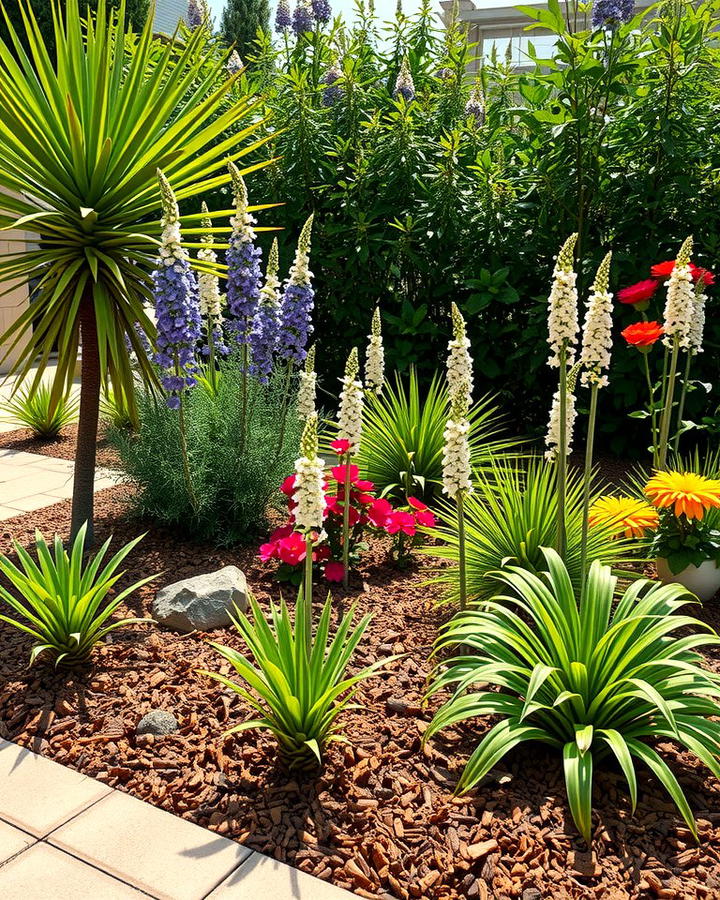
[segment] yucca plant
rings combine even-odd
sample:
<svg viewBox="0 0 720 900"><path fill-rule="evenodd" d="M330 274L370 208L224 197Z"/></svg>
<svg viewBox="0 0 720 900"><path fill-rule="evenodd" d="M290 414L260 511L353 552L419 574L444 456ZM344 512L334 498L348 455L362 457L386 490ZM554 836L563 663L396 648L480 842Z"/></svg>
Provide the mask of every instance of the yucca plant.
<svg viewBox="0 0 720 900"><path fill-rule="evenodd" d="M0 614L0 619L30 635L35 641L30 658L31 665L40 654L46 654L58 666L74 666L87 661L95 644L116 629L126 625L151 621L143 618L129 618L108 622L121 603L132 593L156 576L145 578L114 594L114 587L124 572L117 569L142 538L138 537L124 546L103 566L111 540L107 540L94 556L84 561L85 526L81 526L68 555L59 536L55 536L52 553L40 532L36 531L35 544L37 563L17 541L14 546L20 565L16 565L6 556L0 554L0 573L6 577L12 590L0 586L0 597L22 618L16 619Z"/></svg>
<svg viewBox="0 0 720 900"><path fill-rule="evenodd" d="M133 416L130 410L130 404L124 399L122 395L115 392L112 387L109 386L101 393L99 409L100 418L116 429L122 429L131 430L137 425L137 421Z"/></svg>
<svg viewBox="0 0 720 900"><path fill-rule="evenodd" d="M539 741L561 750L570 811L585 841L591 841L593 766L609 756L617 762L626 778L634 812L638 794L635 760L645 766L663 783L691 832L697 837L693 815L677 779L650 741L671 740L695 754L719 778L720 722L708 718L720 716L720 676L704 669L698 647L720 645L720 639L706 624L676 611L696 599L678 584L662 585L642 579L634 582L615 605L616 580L609 567L595 561L591 566L584 596L580 603L566 567L555 551L544 549L547 572L539 575L512 565L495 574L505 590L489 602L456 615L439 636L435 653L455 647L463 654L437 666L429 695L451 688L453 695L437 712L425 734L426 741L442 729L477 716L497 717L468 761L457 787L458 794L471 790L509 750L526 741ZM677 635L677 631L692 628L691 634ZM469 690L480 683L482 690Z"/></svg>
<svg viewBox="0 0 720 900"><path fill-rule="evenodd" d="M467 596L469 600L489 599L497 588L488 574L500 568L505 560L510 560L532 571L540 571L544 566L543 547L554 545L557 531L557 469L536 456L520 466L513 460L500 459L490 463L486 473L477 473L474 491L464 498L464 516ZM579 589L581 584L581 552L584 512L582 471L571 469L568 475L566 501L566 548L564 558L573 584ZM599 525L589 530L587 549L588 562L598 559L616 566L641 553L646 545L642 540L617 536L617 527ZM456 509L446 502L436 510L440 524L430 532L437 543L424 549L424 553L458 563L459 543ZM454 565L439 571L435 580L447 587L446 600L459 600L458 567ZM603 493L601 484L596 481L591 488L591 502Z"/></svg>
<svg viewBox="0 0 720 900"><path fill-rule="evenodd" d="M36 437L42 440L52 440L58 437L63 428L69 424L76 422L79 405L78 400L67 393L62 395L55 403L52 398L50 386L44 381L32 387L24 387L2 405L2 410L14 424L18 424L30 429Z"/></svg>
<svg viewBox="0 0 720 900"><path fill-rule="evenodd" d="M364 415L362 441L355 459L363 477L374 482L380 493L398 498L414 494L429 502L442 485L442 463L445 429L450 409L448 392L443 379L436 374L427 387L420 385L415 369L411 369L406 383L399 374L395 373L394 386L387 382L381 396L367 395ZM487 469L493 456L517 447L517 441L500 437L504 420L492 396L484 396L469 411L471 458L473 467L480 472Z"/></svg>
<svg viewBox="0 0 720 900"><path fill-rule="evenodd" d="M253 109L256 101L234 92L232 103L226 102L240 75L228 76L225 60L206 26L184 33L182 39L161 42L154 39L152 15L139 36L125 29L125 3L108 15L105 2L84 21L78 0L52 4L56 54L50 55L28 0L18 0L26 33L18 35L8 20L9 43L0 42L0 229L28 229L37 234L36 244L16 246L0 260L0 281L37 282L34 302L0 339L12 351L20 351L12 369L24 377L36 364L38 381L54 348L59 354L52 395L56 405L68 386L82 344L81 397L72 512L72 535L87 521L87 539L92 542L93 485L100 390L105 381L133 404L131 352L136 356L139 376L153 385L157 380L142 338L156 334L143 305L152 301L151 276L158 250L160 197L157 172L161 168L179 199L196 198L228 182L227 159L237 160L269 138L248 145L247 138L263 125ZM200 212L185 221L199 224ZM184 234L199 233L199 228L184 228Z"/></svg>
<svg viewBox="0 0 720 900"><path fill-rule="evenodd" d="M271 601L268 620L254 598L250 597L252 621L239 610L233 620L250 651L251 659L234 649L212 642L212 646L231 663L239 675L255 693L220 674L203 670L202 674L208 675L240 695L262 716L242 723L226 732L230 734L257 728L269 730L278 741L280 756L290 770L309 771L322 765L324 749L331 741L345 741L339 717L351 704L357 685L398 657L390 657L376 662L354 675L347 675L347 667L370 622L371 616L366 614L354 628L355 604L340 621L335 631L331 632L331 598L327 597L313 637L309 607L312 599L301 589L297 599L294 626L284 599L277 605Z"/></svg>

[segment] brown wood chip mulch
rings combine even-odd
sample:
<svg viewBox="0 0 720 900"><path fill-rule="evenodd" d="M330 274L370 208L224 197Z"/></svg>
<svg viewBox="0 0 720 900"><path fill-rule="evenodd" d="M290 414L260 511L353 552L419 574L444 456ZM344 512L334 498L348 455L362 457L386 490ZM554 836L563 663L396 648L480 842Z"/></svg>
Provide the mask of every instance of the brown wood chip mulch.
<svg viewBox="0 0 720 900"><path fill-rule="evenodd" d="M427 561L401 573L387 563L382 546L371 547L349 598L334 590L337 610L356 598L361 609L375 612L371 632L354 661L358 667L400 651L408 655L361 688L359 699L365 708L346 714L348 745L331 748L324 773L312 781L292 782L277 765L273 740L254 731L224 740L222 731L250 715L239 699L196 671L201 667L230 670L207 644L208 637L240 647L232 630L180 636L151 625L128 627L96 651L92 667L69 675L38 666L27 671L29 641L20 633L0 623L0 727L10 739L122 790L368 898L523 898L720 898L720 783L692 758L669 743L661 745L697 816L702 843L697 847L659 783L640 769L638 811L633 817L620 771L607 767L596 772L594 838L591 849L579 838L568 811L559 756L535 745L516 749L469 797L454 798L452 791L464 762L489 722L481 719L450 732L422 752L419 741L433 711L421 708L430 648L446 613L434 607L435 590L426 586ZM170 531L153 528L133 555L129 575L135 579L165 569L159 585L230 563L240 565L262 604L279 589L250 548L219 551L209 545L186 543ZM35 527L66 534L69 523L69 502L0 523L0 550L9 551L11 535L28 545ZM126 488L118 487L97 496L98 538L114 533L117 542L130 540L143 526L126 518ZM142 715L157 706L174 712L181 731L165 739L137 738L134 728ZM149 585L128 601L131 614L149 614L154 588ZM719 622L717 600L699 614ZM719 669L718 654L707 661Z"/></svg>

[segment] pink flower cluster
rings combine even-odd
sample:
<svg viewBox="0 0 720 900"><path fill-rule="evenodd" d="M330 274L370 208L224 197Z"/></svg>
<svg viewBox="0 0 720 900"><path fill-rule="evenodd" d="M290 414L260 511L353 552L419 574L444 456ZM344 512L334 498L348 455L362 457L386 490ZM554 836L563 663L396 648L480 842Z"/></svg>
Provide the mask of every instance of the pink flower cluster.
<svg viewBox="0 0 720 900"><path fill-rule="evenodd" d="M407 509L395 508L387 499L374 497L375 485L369 481L360 479L358 465L350 464L349 516L351 557L356 556L364 531L369 530L395 536L415 537L419 528L435 526L435 517L425 504L413 497L408 498ZM343 576L342 553L342 531L347 464L341 464L330 468L325 481L324 539L313 547L313 561L320 565L326 580L340 582ZM295 489L295 475L290 475L283 483L280 489L288 498L289 519L286 523L274 531L267 542L261 545L259 554L262 561L277 560L286 567L294 568L305 562L306 544L303 535L295 530L293 493Z"/></svg>

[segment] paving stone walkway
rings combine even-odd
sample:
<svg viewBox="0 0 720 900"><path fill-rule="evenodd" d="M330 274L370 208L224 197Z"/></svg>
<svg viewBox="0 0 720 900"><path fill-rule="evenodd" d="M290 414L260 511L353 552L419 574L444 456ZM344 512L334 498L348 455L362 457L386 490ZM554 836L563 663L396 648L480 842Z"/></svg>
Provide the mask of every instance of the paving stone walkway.
<svg viewBox="0 0 720 900"><path fill-rule="evenodd" d="M9 742L0 740L0 897L4 900L135 900L145 897L169 900L350 900L354 895L200 827Z"/></svg>
<svg viewBox="0 0 720 900"><path fill-rule="evenodd" d="M11 518L25 512L36 510L72 497L74 465L72 461L9 449L0 449L0 520ZM117 483L118 476L107 470L97 469L95 480L95 491L112 486Z"/></svg>

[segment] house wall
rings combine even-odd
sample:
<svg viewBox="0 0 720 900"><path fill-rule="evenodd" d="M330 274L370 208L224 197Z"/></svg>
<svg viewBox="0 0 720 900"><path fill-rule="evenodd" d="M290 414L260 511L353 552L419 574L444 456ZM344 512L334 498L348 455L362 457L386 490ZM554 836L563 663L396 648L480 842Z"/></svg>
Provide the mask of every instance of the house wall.
<svg viewBox="0 0 720 900"><path fill-rule="evenodd" d="M171 35L175 32L179 20L185 16L187 9L187 4L186 0L156 0L154 26L155 33L163 33Z"/></svg>
<svg viewBox="0 0 720 900"><path fill-rule="evenodd" d="M0 283L0 337L29 306L29 294L27 285L16 282ZM10 252L15 252L27 242L31 242L34 236L22 231L12 231L0 232L0 255ZM6 373L18 357L20 351L28 341L25 336L6 359L5 355L14 341L10 340L0 345L0 374Z"/></svg>

